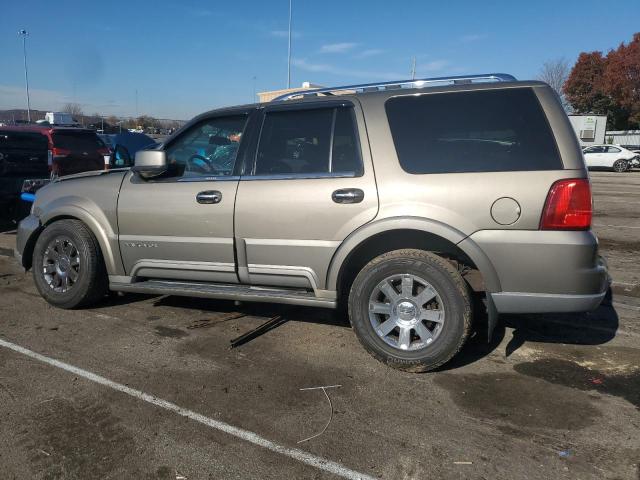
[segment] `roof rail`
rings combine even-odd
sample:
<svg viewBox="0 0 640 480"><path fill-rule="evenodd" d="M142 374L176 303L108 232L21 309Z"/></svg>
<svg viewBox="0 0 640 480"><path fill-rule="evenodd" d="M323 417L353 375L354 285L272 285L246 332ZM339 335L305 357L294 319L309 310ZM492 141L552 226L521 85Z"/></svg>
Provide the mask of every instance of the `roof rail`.
<svg viewBox="0 0 640 480"><path fill-rule="evenodd" d="M393 81L323 88L308 90L301 90L288 93L277 97L272 100L273 102L289 100L296 97L300 97L324 95L333 95L332 92L343 91L353 91L349 93L360 93L374 91L380 91L388 89L413 88L420 88L430 86L433 84L465 84L477 82L508 82L517 80L514 76L502 73L491 73L487 74L480 74L459 76L426 78L420 79Z"/></svg>

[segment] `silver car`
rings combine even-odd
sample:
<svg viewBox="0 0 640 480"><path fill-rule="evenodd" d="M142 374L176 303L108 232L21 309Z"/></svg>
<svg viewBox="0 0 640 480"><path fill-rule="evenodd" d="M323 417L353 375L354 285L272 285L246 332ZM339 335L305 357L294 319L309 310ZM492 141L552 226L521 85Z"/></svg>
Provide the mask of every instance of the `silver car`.
<svg viewBox="0 0 640 480"><path fill-rule="evenodd" d="M48 302L62 308L81 308L102 300L108 290L282 303L333 308L347 306L352 327L364 347L379 361L410 372L431 370L449 361L462 347L473 326L472 295L486 298L490 333L500 313L580 312L597 308L609 287L606 266L597 253L598 241L591 228L591 191L583 156L570 123L551 87L539 81L517 81L505 73L340 87L290 93L271 102L210 111L193 119L157 150L137 152L134 168L64 177L39 190L31 214L19 226L16 254L26 269L32 268L37 289Z"/></svg>

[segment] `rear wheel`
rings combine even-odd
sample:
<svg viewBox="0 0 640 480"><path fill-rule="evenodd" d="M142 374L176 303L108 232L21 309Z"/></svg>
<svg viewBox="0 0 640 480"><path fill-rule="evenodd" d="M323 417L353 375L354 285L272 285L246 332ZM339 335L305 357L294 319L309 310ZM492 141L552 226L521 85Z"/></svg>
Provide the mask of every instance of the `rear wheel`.
<svg viewBox="0 0 640 480"><path fill-rule="evenodd" d="M627 161L623 159L619 159L614 162L613 166L613 170L616 172L621 173L626 172L628 169L629 165Z"/></svg>
<svg viewBox="0 0 640 480"><path fill-rule="evenodd" d="M33 261L33 274L35 283L41 295L51 304L58 307L70 309L91 305L107 294L107 277L101 251L97 241L90 230L79 220L61 220L47 226L38 239L34 248Z"/></svg>
<svg viewBox="0 0 640 480"><path fill-rule="evenodd" d="M431 370L447 362L460 350L468 335L471 322L471 301L467 285L452 264L441 257L426 251L407 249L386 253L369 262L360 272L353 283L349 298L349 318L358 338L367 351L380 361L398 369L416 372Z"/></svg>

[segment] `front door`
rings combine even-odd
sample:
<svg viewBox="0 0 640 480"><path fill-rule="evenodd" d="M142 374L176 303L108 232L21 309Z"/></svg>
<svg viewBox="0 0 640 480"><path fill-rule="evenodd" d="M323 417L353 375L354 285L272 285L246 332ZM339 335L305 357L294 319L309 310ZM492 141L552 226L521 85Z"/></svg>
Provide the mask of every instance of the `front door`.
<svg viewBox="0 0 640 480"><path fill-rule="evenodd" d="M133 173L128 174L124 180L118 203L119 242L124 265L127 275L138 277L237 283L238 279L235 269L233 229L234 204L238 183L236 159L241 148L241 139L247 119L247 112L201 120L169 142L165 148L169 169L161 177L145 180Z"/></svg>
<svg viewBox="0 0 640 480"><path fill-rule="evenodd" d="M268 107L264 113L260 136L246 174L241 177L236 202L235 230L238 252L238 272L243 282L313 289L318 295L325 287L327 270L333 255L343 240L352 232L375 217L378 205L376 188L366 136L356 125L363 125L362 113L353 104L342 102L319 102L313 106L280 104Z"/></svg>
<svg viewBox="0 0 640 480"><path fill-rule="evenodd" d="M605 147L599 146L594 146L585 150L584 153L585 162L587 167L600 167L605 165L605 160L604 155Z"/></svg>

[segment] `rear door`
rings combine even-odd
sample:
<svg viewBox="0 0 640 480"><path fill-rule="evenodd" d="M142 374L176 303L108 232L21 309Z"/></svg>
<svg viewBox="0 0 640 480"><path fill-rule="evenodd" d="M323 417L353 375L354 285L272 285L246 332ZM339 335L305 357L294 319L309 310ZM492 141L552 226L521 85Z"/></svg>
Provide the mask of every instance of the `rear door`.
<svg viewBox="0 0 640 480"><path fill-rule="evenodd" d="M605 165L604 152L604 147L600 146L594 146L590 147L584 151L584 156L587 167L600 167Z"/></svg>
<svg viewBox="0 0 640 480"><path fill-rule="evenodd" d="M236 201L235 232L237 244L239 275L243 282L306 288L324 290L327 270L332 256L342 241L357 228L375 217L378 206L376 187L366 136L364 132L362 115L357 105L343 102L320 102L292 105L280 104L267 107L263 112L256 146L240 182Z"/></svg>

